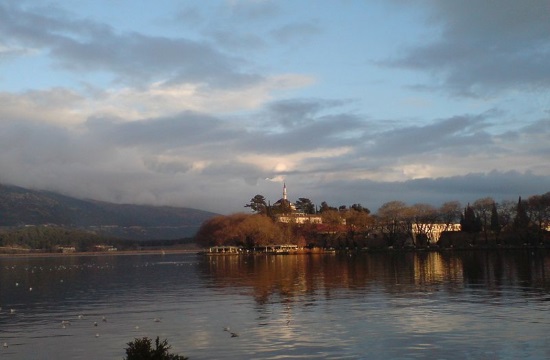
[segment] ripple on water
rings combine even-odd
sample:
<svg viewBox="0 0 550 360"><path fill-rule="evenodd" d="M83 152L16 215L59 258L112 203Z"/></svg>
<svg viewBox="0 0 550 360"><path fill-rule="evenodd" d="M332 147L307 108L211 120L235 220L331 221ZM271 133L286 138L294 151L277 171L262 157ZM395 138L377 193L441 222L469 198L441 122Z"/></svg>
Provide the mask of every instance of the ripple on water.
<svg viewBox="0 0 550 360"><path fill-rule="evenodd" d="M544 358L550 351L546 335L550 322L547 305L550 298L542 284L545 280L543 272L532 271L538 282L516 282L517 274L508 269L513 276L496 281L491 277L477 283L466 280L467 271L452 269L450 278L444 271L433 276L414 277L418 265L412 253L402 257L379 255L341 259L337 257L280 258L267 262L261 259L250 259L245 262L228 259L213 265L195 256L82 258L16 261L9 264L1 258L0 325L0 343L8 342L10 347L0 350L1 358L28 359L40 354L47 358L89 359L91 354L100 359L123 358L125 344L135 337L149 336L167 338L173 350L194 359L216 358L286 359L399 358ZM447 260L429 269L447 269L464 262Z"/></svg>

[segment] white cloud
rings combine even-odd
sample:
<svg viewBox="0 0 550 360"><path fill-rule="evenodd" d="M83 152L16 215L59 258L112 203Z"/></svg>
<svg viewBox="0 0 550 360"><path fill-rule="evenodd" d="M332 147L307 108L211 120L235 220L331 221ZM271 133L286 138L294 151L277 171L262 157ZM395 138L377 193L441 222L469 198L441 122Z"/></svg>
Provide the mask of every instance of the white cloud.
<svg viewBox="0 0 550 360"><path fill-rule="evenodd" d="M364 54L370 24L343 11L343 20L335 19L333 3L322 2L312 18L307 7L282 3L241 1L212 5L200 5L179 13L180 26L160 24L141 14L157 28L133 28L130 22L118 27L99 16L90 17L53 7L36 9L33 1L0 4L0 35L10 41L0 44L0 57L24 70L29 62L56 73L25 91L13 92L6 86L0 97L0 182L46 188L103 200L192 206L215 211L241 210L245 201L258 193L279 197L281 180L292 184L292 194L332 203L362 203L370 208L394 199L421 202L536 193L544 191L550 177L549 118L543 111L550 100L549 24L540 7L542 2L445 2L425 0L409 15L410 5L396 0L393 8L408 14L376 24L382 41L399 38L399 34L432 33L428 41L407 37L409 44L372 43L389 53ZM386 58L391 71L385 68L374 76L368 58ZM437 89L453 98L435 96L433 92L415 92L409 85L416 81L417 88ZM369 2L358 2L340 9L371 10ZM392 116L377 116L367 104L373 104ZM406 81L395 75L397 68L409 70ZM340 25L353 18L353 28ZM530 99L522 95L525 91L535 92ZM467 101L456 94L477 97ZM387 39L383 31L395 32ZM426 23L417 23L422 13Z"/></svg>

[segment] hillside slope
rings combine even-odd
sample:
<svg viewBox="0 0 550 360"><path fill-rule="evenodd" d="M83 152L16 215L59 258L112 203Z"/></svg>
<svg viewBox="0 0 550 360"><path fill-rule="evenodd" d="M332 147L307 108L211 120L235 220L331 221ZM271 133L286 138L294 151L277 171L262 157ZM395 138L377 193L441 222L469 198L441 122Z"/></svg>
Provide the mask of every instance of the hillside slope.
<svg viewBox="0 0 550 360"><path fill-rule="evenodd" d="M193 236L204 221L217 214L190 208L149 206L143 205L117 204L92 200L84 200L46 191L32 190L10 185L0 185L0 226L9 227L29 225L56 224L55 225L91 230L99 234L131 239L172 239Z"/></svg>

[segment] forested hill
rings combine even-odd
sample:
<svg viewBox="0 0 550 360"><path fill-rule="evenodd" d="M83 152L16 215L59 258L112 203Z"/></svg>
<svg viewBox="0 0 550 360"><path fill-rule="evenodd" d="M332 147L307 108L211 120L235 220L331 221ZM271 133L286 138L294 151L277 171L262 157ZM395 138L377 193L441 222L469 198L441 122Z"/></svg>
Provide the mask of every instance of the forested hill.
<svg viewBox="0 0 550 360"><path fill-rule="evenodd" d="M51 192L32 190L14 186L0 185L0 226L6 227L49 224L91 230L101 235L132 239L172 239L193 236L204 221L217 214L190 208L149 206L141 205L116 204L91 200L83 200Z"/></svg>

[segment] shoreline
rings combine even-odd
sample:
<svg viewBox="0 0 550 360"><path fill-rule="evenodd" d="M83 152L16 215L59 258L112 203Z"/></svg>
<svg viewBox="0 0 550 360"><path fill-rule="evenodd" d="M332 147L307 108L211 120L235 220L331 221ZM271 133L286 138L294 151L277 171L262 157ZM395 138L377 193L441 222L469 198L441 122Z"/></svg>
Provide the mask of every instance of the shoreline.
<svg viewBox="0 0 550 360"><path fill-rule="evenodd" d="M429 248L407 248L393 249L389 248L379 249L352 249L342 250L338 249L332 250L306 250L286 252L282 253L272 252L228 253L209 253L203 249L157 249L135 250L127 250L88 252L73 252L69 253L32 251L11 253L0 253L0 258L46 257L68 257L87 256L91 257L110 256L126 256L149 255L192 254L214 256L247 255L302 255L325 254L344 254L389 253L400 253L415 252L419 253L434 252L443 252L441 253L468 251L490 251L545 250L549 250L550 248L546 246L526 246L504 247L471 247L439 248L435 247Z"/></svg>
<svg viewBox="0 0 550 360"><path fill-rule="evenodd" d="M29 252L7 253L0 253L0 258L27 257L63 257L86 256L124 256L147 255L162 255L179 254L196 253L201 250L191 249L155 249L151 250L126 250L106 252L73 252L69 253L47 252Z"/></svg>

